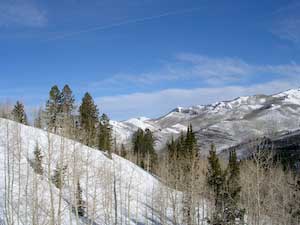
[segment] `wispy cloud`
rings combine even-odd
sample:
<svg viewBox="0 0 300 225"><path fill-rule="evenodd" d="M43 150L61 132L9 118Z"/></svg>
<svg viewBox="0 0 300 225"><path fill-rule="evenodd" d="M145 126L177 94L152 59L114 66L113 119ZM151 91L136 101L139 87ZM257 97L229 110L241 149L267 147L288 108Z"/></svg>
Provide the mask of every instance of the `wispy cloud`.
<svg viewBox="0 0 300 225"><path fill-rule="evenodd" d="M133 93L136 86L151 86L150 90L158 90L156 91L148 92L143 88L144 91L123 95L109 96L97 98L97 103L109 113L113 118L120 119L144 115L150 117L162 115L177 106L187 106L212 103L216 101L225 100L244 95L259 94L269 94L300 86L300 65L295 62L286 64L272 65L259 65L248 63L241 59L237 58L214 58L196 54L189 54L185 53L176 55L176 59L154 72L145 74L127 75L129 74L119 74L101 82L96 82L92 88L97 89L98 85L102 87L108 86L110 89L130 86ZM183 89L172 87L172 83L177 84L188 80L200 88ZM167 83L167 89L156 89L157 85ZM254 77L255 82L249 80ZM197 85L200 79L201 84Z"/></svg>
<svg viewBox="0 0 300 225"><path fill-rule="evenodd" d="M106 30L131 24L142 23L148 21L159 19L165 17L190 13L200 10L202 8L192 8L188 9L185 9L173 11L169 11L161 14L145 17L132 19L124 20L114 23L106 25L101 25L88 28L71 32L67 32L63 34L55 36L47 40L48 41L52 41L66 38L86 33L94 32L99 31Z"/></svg>
<svg viewBox="0 0 300 225"><path fill-rule="evenodd" d="M203 79L206 83L211 84L221 84L228 83L237 82L254 73L255 73L256 67L247 63L240 59L236 58L213 58L201 55L195 54L187 54L185 53L177 55L177 59L182 62L186 63L187 72L185 72L189 76L193 78L199 78Z"/></svg>
<svg viewBox="0 0 300 225"><path fill-rule="evenodd" d="M181 54L177 57L182 61L187 62L191 64L191 73L199 77L204 78L208 82L212 83L216 82L227 83L238 81L240 81L246 78L262 73L266 75L296 76L300 76L300 64L295 62L291 62L287 64L269 65L268 64L264 65L248 63L241 59L237 58L211 58L206 56L194 54Z"/></svg>
<svg viewBox="0 0 300 225"><path fill-rule="evenodd" d="M45 12L38 8L36 4L33 2L29 0L10 0L6 1L0 1L0 26L9 26L14 25L32 27L41 27L45 26L47 22L47 18L46 17Z"/></svg>
<svg viewBox="0 0 300 225"><path fill-rule="evenodd" d="M211 86L233 85L237 85L256 76L259 82L259 76L263 76L272 80L275 76L280 77L296 77L300 76L300 64L293 62L285 64L271 65L260 65L248 63L241 59L228 57L224 58L215 58L197 54L184 53L176 55L175 59L165 64L155 71L147 73L133 74L119 73L101 81L96 81L90 84L91 89L101 89L106 87L115 88L127 87L128 85L132 87L151 86L155 86L166 83L171 86L179 81L195 82Z"/></svg>

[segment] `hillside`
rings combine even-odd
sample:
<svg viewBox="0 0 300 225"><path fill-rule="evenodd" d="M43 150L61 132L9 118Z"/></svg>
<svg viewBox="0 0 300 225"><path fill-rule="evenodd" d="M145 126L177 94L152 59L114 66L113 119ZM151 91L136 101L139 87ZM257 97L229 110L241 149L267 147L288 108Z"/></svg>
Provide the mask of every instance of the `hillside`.
<svg viewBox="0 0 300 225"><path fill-rule="evenodd" d="M206 154L212 143L216 144L217 152L250 139L263 136L272 136L278 132L291 131L299 128L300 120L300 89L292 89L282 93L271 95L258 95L241 97L228 101L223 101L208 105L193 106L188 108L179 107L162 117L155 119L132 119L120 122L111 122L118 140L123 143L130 144L130 138L133 132L139 128L148 128L154 132L157 140L155 149L160 150L164 147L166 142L172 136L177 137L181 131L185 131L189 123L192 124L197 137L202 152Z"/></svg>
<svg viewBox="0 0 300 225"><path fill-rule="evenodd" d="M279 160L285 167L290 168L294 170L300 170L300 130L292 131L277 134L271 137L264 137L248 140L239 144L226 149L222 150L219 155L227 160L230 151L235 150L240 160L246 159L252 156L255 150L261 150L263 154L268 154L272 152L274 159Z"/></svg>
<svg viewBox="0 0 300 225"><path fill-rule="evenodd" d="M161 224L172 224L172 215L171 211L166 214L160 214L159 206L168 209L168 199L163 206L161 200L166 195L179 194L165 187L155 177L128 161L116 155L112 155L112 160L103 152L85 146L81 144L35 128L26 126L0 118L0 225L6 224L5 221L10 221L10 223L27 225L32 224L40 225L49 224L91 224L95 225L110 224ZM56 188L51 181L56 164L66 166L65 183L62 189ZM37 143L41 150L43 158L42 162L43 174L39 175L33 171L32 162L34 158L33 153ZM82 196L85 203L85 217L78 217L75 211L78 179L82 190Z"/></svg>

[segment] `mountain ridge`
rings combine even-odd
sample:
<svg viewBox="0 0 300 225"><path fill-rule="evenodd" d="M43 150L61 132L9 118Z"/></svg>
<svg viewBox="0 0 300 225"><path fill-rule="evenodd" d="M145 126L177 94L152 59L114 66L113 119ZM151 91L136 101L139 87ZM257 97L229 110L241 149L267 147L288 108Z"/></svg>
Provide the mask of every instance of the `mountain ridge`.
<svg viewBox="0 0 300 225"><path fill-rule="evenodd" d="M235 145L245 140L256 136L269 135L273 132L279 132L283 130L292 130L298 128L298 122L297 115L300 119L300 88L296 88L270 95L259 94L250 96L242 96L229 100L217 102L205 105L198 105L187 107L176 107L168 113L160 117L153 119L140 120L135 118L120 122L112 122L112 126L114 130L116 137L129 146L131 137L135 130L139 128L152 130L156 138L156 149L159 151L163 149L166 143L172 136L176 138L181 132L186 130L188 124L192 124L198 138L199 146L205 154L213 142L217 147L218 151ZM115 129L119 127L124 129Z"/></svg>

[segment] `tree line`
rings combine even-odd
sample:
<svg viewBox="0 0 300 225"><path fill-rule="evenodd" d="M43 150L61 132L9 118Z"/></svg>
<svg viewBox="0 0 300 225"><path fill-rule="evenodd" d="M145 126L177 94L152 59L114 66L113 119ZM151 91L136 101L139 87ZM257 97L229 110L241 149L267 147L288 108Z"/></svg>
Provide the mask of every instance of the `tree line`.
<svg viewBox="0 0 300 225"><path fill-rule="evenodd" d="M112 148L112 130L109 122L109 118L104 112L100 117L99 110L90 93L85 93L78 110L75 103L75 98L69 85L65 85L61 91L57 85L54 85L49 92L49 97L45 105L45 108L40 108L34 120L34 126L38 128L45 129L51 132L63 135L78 140L91 147L101 149L110 152ZM11 113L13 121L28 125L28 121L23 102L17 101Z"/></svg>

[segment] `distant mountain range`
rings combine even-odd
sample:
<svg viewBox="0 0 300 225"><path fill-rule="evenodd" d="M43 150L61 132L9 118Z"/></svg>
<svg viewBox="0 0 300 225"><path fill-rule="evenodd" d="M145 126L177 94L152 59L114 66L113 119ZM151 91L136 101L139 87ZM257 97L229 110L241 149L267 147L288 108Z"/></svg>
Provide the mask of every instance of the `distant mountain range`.
<svg viewBox="0 0 300 225"><path fill-rule="evenodd" d="M254 139L264 137L277 137L283 134L294 132L300 128L300 89L292 89L284 92L272 95L259 95L239 97L235 99L227 101L223 101L208 105L200 105L187 108L182 107L178 107L167 114L157 119L141 118L133 118L122 122L110 121L119 144L130 145L132 134L139 128L145 129L147 128L154 132L156 139L156 148L158 152L165 147L166 142L173 136L175 138L179 136L181 132L186 130L188 124L192 124L197 137L199 146L202 153L206 154L213 143L216 147L219 153L229 148Z"/></svg>

